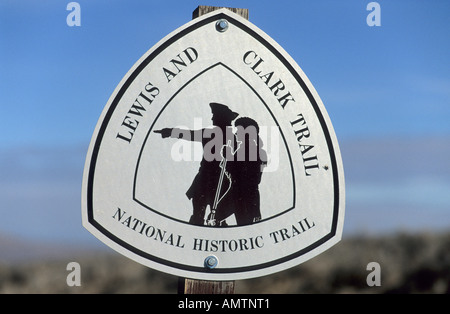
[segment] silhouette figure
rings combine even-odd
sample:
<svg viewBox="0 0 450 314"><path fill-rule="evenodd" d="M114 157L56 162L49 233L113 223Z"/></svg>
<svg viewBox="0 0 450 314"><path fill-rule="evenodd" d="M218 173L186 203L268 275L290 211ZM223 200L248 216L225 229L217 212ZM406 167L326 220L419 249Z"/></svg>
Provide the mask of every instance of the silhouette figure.
<svg viewBox="0 0 450 314"><path fill-rule="evenodd" d="M231 123L238 115L225 105L217 103L210 103L212 114L213 127L199 130L183 130L175 128L167 128L153 132L161 134L163 138L171 137L194 141L201 141L203 148L203 157L201 161L199 170L186 194L189 199L192 199L193 208L193 212L190 218L189 223L197 225L204 225L206 208L210 206L211 211L206 222L208 225L226 226L225 219L233 213L233 204L229 192L232 184L230 174L226 171L227 162L224 158L222 150L227 143L230 147L236 145L236 138L232 131Z"/></svg>
<svg viewBox="0 0 450 314"><path fill-rule="evenodd" d="M203 157L201 161L199 170L186 194L188 198L192 200L193 210L189 223L197 225L227 226L226 219L234 214L238 225L252 224L261 220L259 185L261 181L263 169L267 164L267 155L263 147L263 143L259 136L259 127L256 121L247 117L237 119L234 124L237 130L235 135L231 126L233 120L237 118L238 114L229 109L226 105L215 103L210 103L212 114L213 127L199 130L184 130L176 128L167 128L153 131L161 134L164 139L168 137L194 141L201 141L203 148ZM210 206L210 212L205 220L206 208Z"/></svg>
<svg viewBox="0 0 450 314"><path fill-rule="evenodd" d="M234 162L230 165L229 169L232 179L231 195L234 202L234 212L236 219L237 225L247 225L261 220L259 186L262 176L262 172L267 163L267 155L263 147L263 143L259 136L259 126L253 119L246 117L236 119L235 124L237 131L236 133L239 146L237 150L234 154Z"/></svg>

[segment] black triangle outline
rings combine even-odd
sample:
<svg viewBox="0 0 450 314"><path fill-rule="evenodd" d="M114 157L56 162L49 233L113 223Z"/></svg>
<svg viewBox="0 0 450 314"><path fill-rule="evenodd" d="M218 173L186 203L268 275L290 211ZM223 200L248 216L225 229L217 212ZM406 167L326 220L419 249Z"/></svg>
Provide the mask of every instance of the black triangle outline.
<svg viewBox="0 0 450 314"><path fill-rule="evenodd" d="M163 112L169 105L175 97L191 83L204 74L218 66L222 66L240 79L245 85L251 89L264 105L279 128L282 139L288 155L292 180L292 197L293 195L292 205L287 209L282 210L276 214L261 220L255 224L270 220L288 212L296 207L296 183L291 154L288 147L284 134L280 127L276 118L264 100L250 84L241 76L229 67L221 62L218 62L210 66L199 73L186 82L179 90L174 93L162 108L154 120L144 140L137 160L133 184L133 200L142 206L166 218L168 218L181 223L190 224L186 221L184 221L165 214L149 206L137 198L136 193L136 184L139 166L144 148L147 144L148 139L154 126ZM243 227L237 225L230 225L222 228L230 228ZM212 226L198 226L196 227L217 228Z"/></svg>

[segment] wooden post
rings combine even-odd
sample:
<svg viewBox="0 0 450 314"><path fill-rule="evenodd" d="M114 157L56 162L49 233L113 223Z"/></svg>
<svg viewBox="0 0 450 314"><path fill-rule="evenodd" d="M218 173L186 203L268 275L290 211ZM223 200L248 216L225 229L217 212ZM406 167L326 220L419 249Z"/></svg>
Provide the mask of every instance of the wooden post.
<svg viewBox="0 0 450 314"><path fill-rule="evenodd" d="M213 281L197 280L185 278L179 278L179 282L178 291L179 294L234 294L235 286L235 281ZM198 6L194 11L192 15L192 19L194 19L210 12L223 8L224 7L204 6ZM236 8L226 8L248 20L249 14L248 9Z"/></svg>
<svg viewBox="0 0 450 314"><path fill-rule="evenodd" d="M179 278L179 282L178 293L181 294L234 294L235 285L235 281L215 281L197 280L185 278Z"/></svg>
<svg viewBox="0 0 450 314"><path fill-rule="evenodd" d="M238 8L221 7L209 6L199 6L193 11L192 18L193 19L194 19L208 13L219 9L226 8L248 20L249 18L249 13L248 9Z"/></svg>

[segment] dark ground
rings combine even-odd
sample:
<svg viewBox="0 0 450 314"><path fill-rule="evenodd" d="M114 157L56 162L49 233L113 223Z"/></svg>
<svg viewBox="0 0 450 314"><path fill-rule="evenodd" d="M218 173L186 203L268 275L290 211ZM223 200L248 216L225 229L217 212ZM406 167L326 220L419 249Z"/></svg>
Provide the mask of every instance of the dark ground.
<svg viewBox="0 0 450 314"><path fill-rule="evenodd" d="M354 236L343 240L331 249L307 262L283 272L255 279L236 281L236 293L268 294L327 293L445 293L450 294L450 232L435 234L428 233L412 234L403 233L382 237ZM55 258L45 261L14 262L8 261L0 263L0 293L142 293L146 294L169 293L177 293L178 278L148 268L115 253L90 254L77 254L77 259ZM70 271L66 270L67 264L73 260L81 265L81 287L69 287L65 281ZM378 262L381 267L381 287L369 287L365 281L370 272L366 268L369 262Z"/></svg>

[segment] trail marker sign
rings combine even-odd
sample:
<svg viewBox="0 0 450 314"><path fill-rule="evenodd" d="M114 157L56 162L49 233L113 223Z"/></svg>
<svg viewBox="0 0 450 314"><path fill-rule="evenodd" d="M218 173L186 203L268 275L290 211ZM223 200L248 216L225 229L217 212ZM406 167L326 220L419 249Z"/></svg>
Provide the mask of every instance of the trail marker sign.
<svg viewBox="0 0 450 314"><path fill-rule="evenodd" d="M342 233L344 216L344 176L338 143L329 118L315 89L297 64L274 40L248 21L226 9L220 9L197 18L174 31L149 50L128 72L114 91L102 113L94 132L87 155L82 188L82 211L83 225L100 240L124 255L147 266L182 277L209 280L235 280L266 275L292 267L319 254L339 241Z"/></svg>

